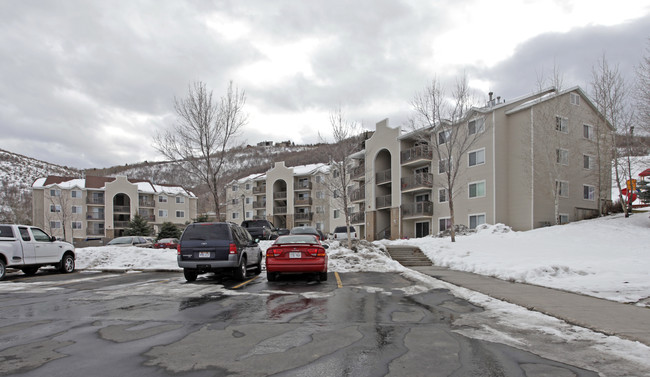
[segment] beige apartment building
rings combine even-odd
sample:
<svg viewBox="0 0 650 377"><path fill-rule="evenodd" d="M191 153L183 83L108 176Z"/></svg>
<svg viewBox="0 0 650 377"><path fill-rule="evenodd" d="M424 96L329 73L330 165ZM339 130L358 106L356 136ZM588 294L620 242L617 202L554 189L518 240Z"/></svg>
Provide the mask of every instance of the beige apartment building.
<svg viewBox="0 0 650 377"><path fill-rule="evenodd" d="M459 172L453 195L455 222L473 228L484 223L503 223L518 231L594 217L608 203L611 196L611 156L606 152L613 130L579 86L558 93L550 89L507 102L491 99L486 106L472 109L464 119L451 126L451 131L477 135L471 148L457 161ZM449 193L445 188L445 148L439 159L435 143L444 143L449 138L438 127L421 130L403 130L389 127L387 119L376 124L376 132L365 143L365 149L352 156L356 162L351 174L355 184L350 191L357 213L352 222L368 240L420 237L446 230L450 226Z"/></svg>
<svg viewBox="0 0 650 377"><path fill-rule="evenodd" d="M34 225L41 227L57 237L64 238L68 241L82 241L88 238L111 239L122 235L132 217L138 214L146 219L157 234L163 222L170 222L180 226L190 222L197 217L197 197L191 192L177 186L156 185L148 181L132 180L122 176L114 177L99 177L89 176L84 179L54 176L37 179L33 185L33 217Z"/></svg>
<svg viewBox="0 0 650 377"><path fill-rule="evenodd" d="M336 226L345 224L343 212L338 206L328 183L330 178L330 167L326 164L315 164L291 167L287 167L284 162L276 162L274 167L263 174L252 175L232 182L226 187L227 197L227 219L240 224L243 220L260 219L270 220L276 227L291 229L296 226L312 226L326 233L332 231Z"/></svg>

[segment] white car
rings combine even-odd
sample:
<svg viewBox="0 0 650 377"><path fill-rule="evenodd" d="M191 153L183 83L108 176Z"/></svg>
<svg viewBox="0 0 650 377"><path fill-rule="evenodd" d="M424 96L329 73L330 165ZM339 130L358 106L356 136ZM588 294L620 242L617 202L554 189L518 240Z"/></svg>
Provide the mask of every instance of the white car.
<svg viewBox="0 0 650 377"><path fill-rule="evenodd" d="M333 233L333 239L336 240L346 240L348 237L346 226L340 226L336 227ZM358 236L354 227L350 225L349 229L350 233L350 239L358 239Z"/></svg>

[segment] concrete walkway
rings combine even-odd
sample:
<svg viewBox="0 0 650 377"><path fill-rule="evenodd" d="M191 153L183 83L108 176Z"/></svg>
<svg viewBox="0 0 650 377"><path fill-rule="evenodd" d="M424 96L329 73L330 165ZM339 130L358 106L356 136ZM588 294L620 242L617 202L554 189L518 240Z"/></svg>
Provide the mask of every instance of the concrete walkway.
<svg viewBox="0 0 650 377"><path fill-rule="evenodd" d="M499 279L467 272L457 271L442 267L433 266L429 267L410 267L414 270L452 284L485 294L495 298L558 318L572 324L587 328L610 335L615 335L626 339L638 341L650 346L650 309L553 289L521 283L512 283Z"/></svg>

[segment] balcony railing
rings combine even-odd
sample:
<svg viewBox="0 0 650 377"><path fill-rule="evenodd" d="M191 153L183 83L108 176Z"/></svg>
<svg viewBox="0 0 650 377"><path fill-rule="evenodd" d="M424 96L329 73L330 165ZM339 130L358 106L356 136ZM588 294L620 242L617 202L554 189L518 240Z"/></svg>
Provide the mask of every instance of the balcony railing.
<svg viewBox="0 0 650 377"><path fill-rule="evenodd" d="M400 153L401 159L401 164L408 164L408 163L420 160L427 160L432 161L433 151L429 146L425 145L420 145L422 146L417 146L409 149Z"/></svg>
<svg viewBox="0 0 650 377"><path fill-rule="evenodd" d="M104 213L87 213L87 220L104 220L105 216Z"/></svg>
<svg viewBox="0 0 650 377"><path fill-rule="evenodd" d="M286 191L284 192L276 192L273 194L273 198L276 199L286 199L287 197L287 193Z"/></svg>
<svg viewBox="0 0 650 377"><path fill-rule="evenodd" d="M92 236L104 236L105 234L104 230L103 223L100 223L103 227L93 226L98 223L91 223L92 225L87 226L87 235Z"/></svg>
<svg viewBox="0 0 650 377"><path fill-rule="evenodd" d="M139 200L138 203L139 207L155 207L155 201L151 200Z"/></svg>
<svg viewBox="0 0 650 377"><path fill-rule="evenodd" d="M391 195L386 195L384 196L380 196L376 198L376 208L378 209L383 208L390 207L392 203Z"/></svg>
<svg viewBox="0 0 650 377"><path fill-rule="evenodd" d="M301 198L303 199L295 198L294 201L294 205L299 206L312 205L312 198L310 197L306 198Z"/></svg>
<svg viewBox="0 0 650 377"><path fill-rule="evenodd" d="M252 191L254 195L266 194L266 185L264 185L262 186L253 187Z"/></svg>
<svg viewBox="0 0 650 377"><path fill-rule="evenodd" d="M151 222L155 222L155 215L151 214L141 214L140 216L144 219Z"/></svg>
<svg viewBox="0 0 650 377"><path fill-rule="evenodd" d="M286 214L287 212L287 208L286 206L284 207L273 207L274 214L278 215L279 214Z"/></svg>
<svg viewBox="0 0 650 377"><path fill-rule="evenodd" d="M253 207L253 209L262 209L266 208L266 202L264 201L254 201L252 205Z"/></svg>
<svg viewBox="0 0 650 377"><path fill-rule="evenodd" d="M352 180L356 180L365 177L365 164L362 164L358 166L351 169L350 175Z"/></svg>
<svg viewBox="0 0 650 377"><path fill-rule="evenodd" d="M433 175L429 173L419 173L414 175L401 178L401 187L402 191L404 191L421 188L433 188Z"/></svg>
<svg viewBox="0 0 650 377"><path fill-rule="evenodd" d="M87 200L86 203L89 204L100 205L104 205L105 203L104 197L97 197L87 196Z"/></svg>
<svg viewBox="0 0 650 377"><path fill-rule="evenodd" d="M308 181L299 182L294 186L294 191L303 190L311 190L312 188L312 182Z"/></svg>
<svg viewBox="0 0 650 377"><path fill-rule="evenodd" d="M260 215L254 215L253 218L255 220L266 220L266 216Z"/></svg>
<svg viewBox="0 0 650 377"><path fill-rule="evenodd" d="M365 187L355 189L351 190L350 195L350 201L353 202L361 201L365 200Z"/></svg>
<svg viewBox="0 0 650 377"><path fill-rule="evenodd" d="M433 203L430 201L422 201L424 202L419 202L404 204L401 207L403 217L431 216L433 215Z"/></svg>
<svg viewBox="0 0 650 377"><path fill-rule="evenodd" d="M376 177L375 180L378 185L383 183L387 183L391 181L391 170L389 169L387 170L381 171L376 173Z"/></svg>
<svg viewBox="0 0 650 377"><path fill-rule="evenodd" d="M361 224L365 223L365 212L356 212L358 213L353 213L350 218L351 225L352 224Z"/></svg>
<svg viewBox="0 0 650 377"><path fill-rule="evenodd" d="M114 224L114 228L127 228L129 223L129 221L114 221L113 226Z"/></svg>
<svg viewBox="0 0 650 377"><path fill-rule="evenodd" d="M306 220L311 221L313 218L313 212L310 212L306 213L295 213L294 218L296 220Z"/></svg>
<svg viewBox="0 0 650 377"><path fill-rule="evenodd" d="M130 213L130 207L128 206L113 206L113 212L116 213Z"/></svg>

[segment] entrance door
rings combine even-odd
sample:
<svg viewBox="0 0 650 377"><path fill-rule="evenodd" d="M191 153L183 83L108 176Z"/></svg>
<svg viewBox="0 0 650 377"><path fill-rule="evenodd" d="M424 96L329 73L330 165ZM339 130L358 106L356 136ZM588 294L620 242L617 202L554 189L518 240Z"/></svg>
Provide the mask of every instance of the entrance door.
<svg viewBox="0 0 650 377"><path fill-rule="evenodd" d="M428 222L417 222L415 223L416 229L416 238L419 238L427 236L431 233L429 231L430 227L430 223Z"/></svg>

